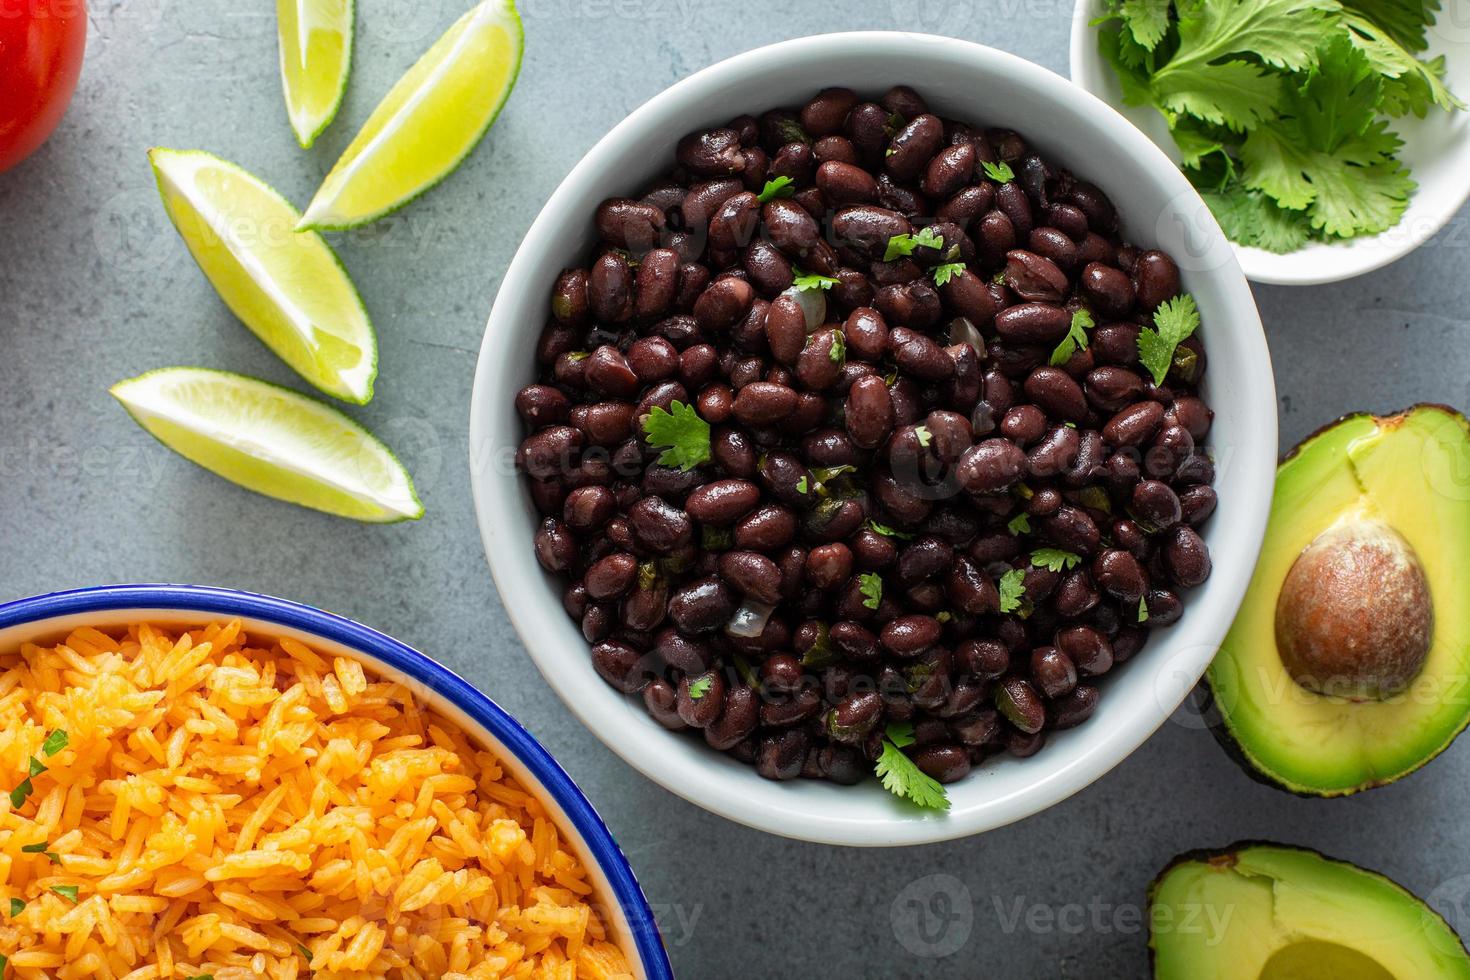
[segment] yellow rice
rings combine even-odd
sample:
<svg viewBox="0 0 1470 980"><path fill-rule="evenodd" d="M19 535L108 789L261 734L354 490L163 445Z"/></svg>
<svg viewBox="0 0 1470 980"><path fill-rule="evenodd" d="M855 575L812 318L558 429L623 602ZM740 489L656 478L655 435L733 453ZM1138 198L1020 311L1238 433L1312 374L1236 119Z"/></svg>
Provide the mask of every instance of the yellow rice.
<svg viewBox="0 0 1470 980"><path fill-rule="evenodd" d="M540 803L503 770L498 759L397 684L372 676L356 660L326 657L290 639L254 646L237 621L180 633L142 624L108 634L81 627L54 648L29 645L0 657L0 945L10 977L245 980L260 977L540 978L609 980L630 975L625 955L608 938L587 873ZM32 756L49 767L17 809L8 793L23 780ZM42 750L49 733L67 732L68 745L48 758ZM12 898L26 905L12 917Z"/></svg>

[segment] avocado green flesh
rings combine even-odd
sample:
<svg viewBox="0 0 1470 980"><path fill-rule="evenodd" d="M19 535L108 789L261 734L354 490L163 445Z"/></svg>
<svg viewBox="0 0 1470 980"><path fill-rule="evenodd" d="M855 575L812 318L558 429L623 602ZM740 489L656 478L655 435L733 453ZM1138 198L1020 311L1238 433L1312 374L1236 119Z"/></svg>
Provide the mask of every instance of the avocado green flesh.
<svg viewBox="0 0 1470 980"><path fill-rule="evenodd" d="M1179 861L1155 883L1149 908L1155 980L1463 980L1470 977L1470 957L1445 921L1419 899L1385 877L1309 851L1256 844L1224 856Z"/></svg>
<svg viewBox="0 0 1470 980"><path fill-rule="evenodd" d="M1395 418L1351 417L1307 441L1279 469L1266 541L1245 601L1207 676L1227 730L1251 766L1272 780L1296 792L1327 796L1342 795L1395 780L1416 769L1444 749L1470 720L1470 603L1463 602L1462 584L1470 572L1470 437L1464 417L1440 407L1422 406ZM1354 701L1312 693L1294 682L1283 666L1275 643L1275 613L1282 582L1304 548L1334 523L1359 518L1379 519L1399 532L1414 550L1423 568L1434 606L1434 633L1424 667L1407 690L1384 701Z"/></svg>

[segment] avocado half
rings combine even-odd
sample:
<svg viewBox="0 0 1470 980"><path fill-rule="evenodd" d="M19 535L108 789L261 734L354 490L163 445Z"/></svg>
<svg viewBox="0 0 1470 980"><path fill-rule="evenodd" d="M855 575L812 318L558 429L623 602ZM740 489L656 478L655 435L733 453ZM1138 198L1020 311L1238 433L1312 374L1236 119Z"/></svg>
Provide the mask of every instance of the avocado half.
<svg viewBox="0 0 1470 980"><path fill-rule="evenodd" d="M1280 465L1264 547L1242 607L1205 678L1221 718L1215 734L1262 781L1308 796L1341 796L1393 782L1440 754L1470 722L1470 605L1464 594L1470 565L1470 421L1449 407L1423 404L1391 417L1354 414L1305 439ZM1344 668L1341 685L1317 684L1310 675L1314 657L1353 659L1365 676ZM1341 544L1386 543L1378 552L1353 553ZM1382 690L1370 683L1373 673L1384 674Z"/></svg>
<svg viewBox="0 0 1470 980"><path fill-rule="evenodd" d="M1149 893L1150 948L1155 980L1455 980L1470 978L1470 954L1444 919L1419 898L1384 876L1308 850L1274 844L1241 842L1219 851L1194 852L1178 857L1154 880Z"/></svg>

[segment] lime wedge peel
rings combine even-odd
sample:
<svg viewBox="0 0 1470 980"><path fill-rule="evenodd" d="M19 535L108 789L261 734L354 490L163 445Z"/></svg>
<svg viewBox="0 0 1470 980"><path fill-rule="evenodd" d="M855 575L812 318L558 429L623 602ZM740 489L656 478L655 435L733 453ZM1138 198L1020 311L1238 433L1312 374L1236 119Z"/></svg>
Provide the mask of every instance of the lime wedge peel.
<svg viewBox="0 0 1470 980"><path fill-rule="evenodd" d="M288 118L300 146L308 149L334 119L342 103L351 69L354 39L355 0L276 0L280 68Z"/></svg>
<svg viewBox="0 0 1470 980"><path fill-rule="evenodd" d="M225 304L261 341L313 386L332 396L358 405L371 401L377 369L377 340L363 301L335 253L319 233L294 231L300 214L283 196L240 167L205 152L154 148L148 152L167 213L195 259Z"/></svg>
<svg viewBox="0 0 1470 980"><path fill-rule="evenodd" d="M342 230L366 224L399 209L443 180L472 152L496 120L517 80L524 46L523 29L513 0L486 0L462 16L389 91L325 179L298 227L317 230Z"/></svg>
<svg viewBox="0 0 1470 980"><path fill-rule="evenodd" d="M374 524L419 519L424 512L408 473L382 442L336 409L313 398L267 382L237 374L196 367L174 367L157 370L113 385L111 392L142 427L169 448L211 472L257 493L339 516Z"/></svg>

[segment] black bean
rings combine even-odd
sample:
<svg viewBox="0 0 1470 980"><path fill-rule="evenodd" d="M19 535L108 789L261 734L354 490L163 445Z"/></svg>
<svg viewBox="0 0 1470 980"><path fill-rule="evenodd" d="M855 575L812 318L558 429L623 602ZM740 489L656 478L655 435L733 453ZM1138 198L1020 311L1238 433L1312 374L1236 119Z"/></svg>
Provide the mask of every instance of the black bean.
<svg viewBox="0 0 1470 980"><path fill-rule="evenodd" d="M704 727L704 738L711 747L721 751L729 750L755 732L759 722L759 697L751 687L739 686L731 689L725 696L719 716Z"/></svg>
<svg viewBox="0 0 1470 980"><path fill-rule="evenodd" d="M1088 626L1074 626L1058 631L1055 640L1056 647L1072 661L1083 676L1096 676L1107 672L1114 663L1113 651L1107 639L1095 629Z"/></svg>
<svg viewBox="0 0 1470 980"><path fill-rule="evenodd" d="M1013 443L1002 439L987 439L965 451L956 465L956 476L963 488L972 493L994 493L1008 488L1018 481L1024 472L1026 460L1024 452Z"/></svg>
<svg viewBox="0 0 1470 980"><path fill-rule="evenodd" d="M1032 682L1044 697L1054 699L1062 696L1073 690L1077 682L1077 672L1076 667L1067 655L1053 646L1035 648L1031 653L1030 670Z"/></svg>
<svg viewBox="0 0 1470 980"><path fill-rule="evenodd" d="M1163 551L1165 565L1174 582L1181 586L1188 588L1203 584L1210 574L1212 566L1207 546L1197 532L1187 525L1176 525L1165 538Z"/></svg>
<svg viewBox="0 0 1470 980"><path fill-rule="evenodd" d="M1045 722L1045 708L1039 696L1027 681L1019 677L1009 677L1002 681L995 694L996 707L1004 718L1023 733L1034 734L1040 731Z"/></svg>

